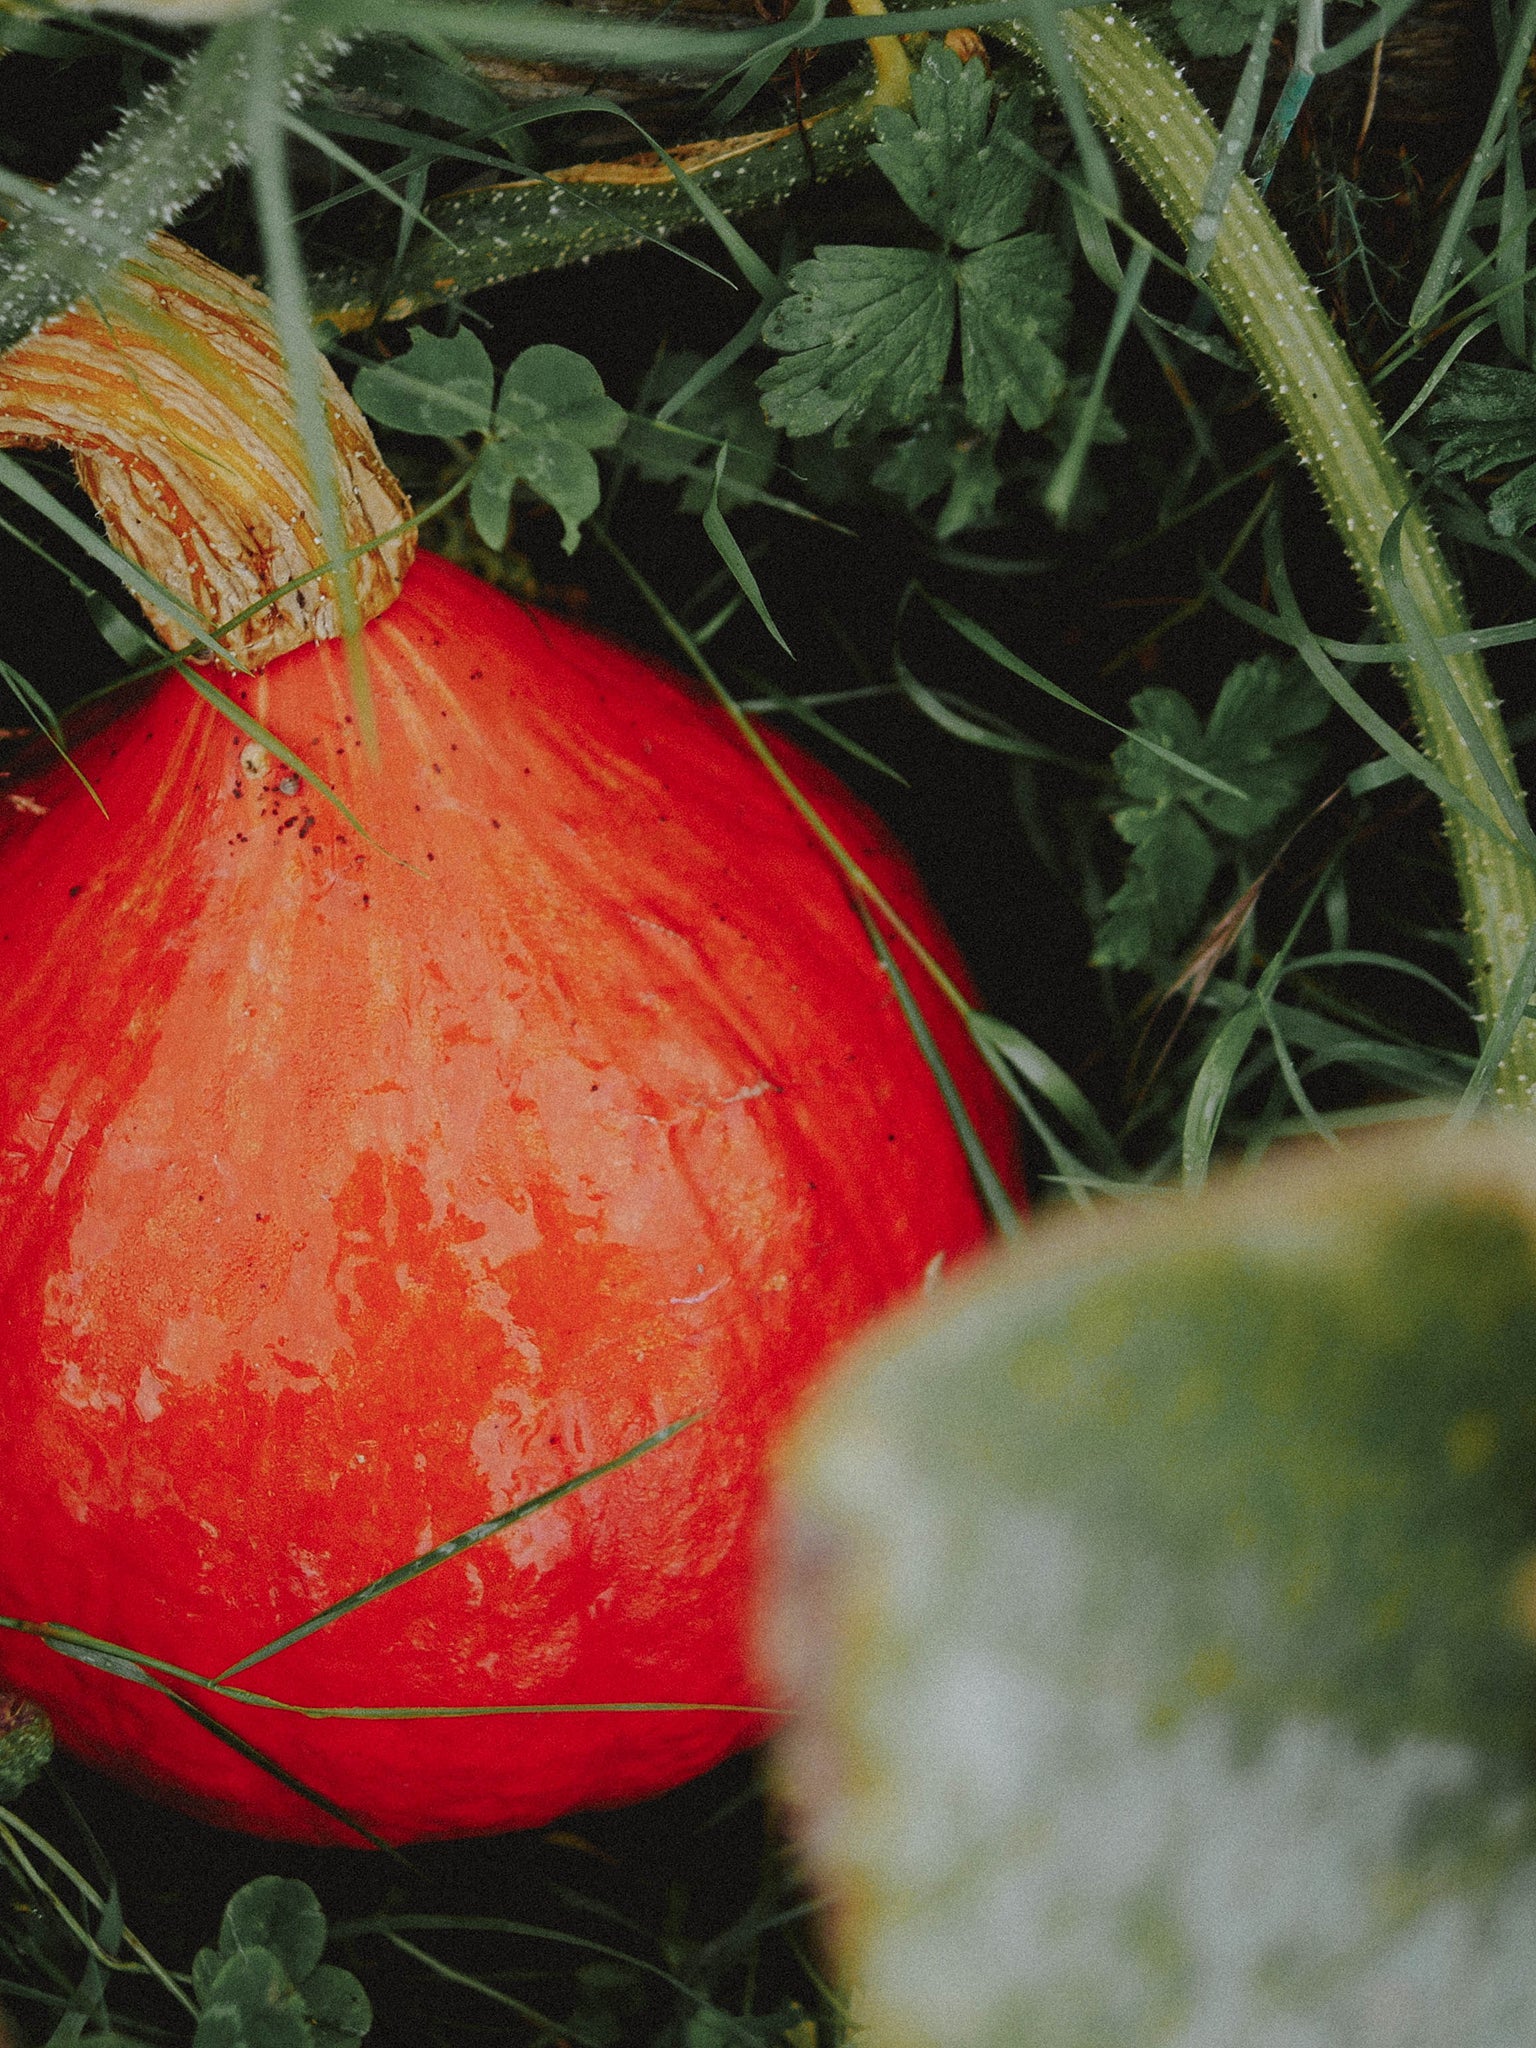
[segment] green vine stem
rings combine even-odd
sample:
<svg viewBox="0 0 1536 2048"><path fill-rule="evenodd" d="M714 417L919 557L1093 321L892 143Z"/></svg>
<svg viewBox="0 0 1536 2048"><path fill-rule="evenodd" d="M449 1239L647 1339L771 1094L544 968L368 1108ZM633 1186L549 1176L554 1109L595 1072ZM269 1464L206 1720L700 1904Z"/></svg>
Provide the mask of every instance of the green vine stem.
<svg viewBox="0 0 1536 2048"><path fill-rule="evenodd" d="M1498 706L1478 652L1448 653L1432 644L1469 630L1458 584L1413 498L1413 486L1387 442L1380 417L1286 240L1251 183L1241 177L1233 184L1203 280L1231 332L1247 353L1320 494L1389 641L1410 651L1397 668L1429 757L1477 819L1447 804L1444 818L1471 945L1473 990L1486 1033L1523 969L1536 927L1536 855ZM1167 59L1130 19L1098 1L1054 14L1091 114L1182 238L1211 232L1201 213L1220 139L1211 121ZM1492 1082L1502 1104L1536 1109L1536 1018L1522 1017ZM1026 26L1009 23L995 31L1016 47L1038 56Z"/></svg>
<svg viewBox="0 0 1536 2048"><path fill-rule="evenodd" d="M0 251L0 351L23 339L49 317L82 300L217 179L244 154L250 89L252 23L241 19L218 28L160 84L145 92L110 136L88 153L51 194L39 190L26 205L9 189L4 209L12 220ZM279 22L284 91L295 96L324 75L340 48L340 36L322 20L295 20L285 12Z"/></svg>
<svg viewBox="0 0 1536 2048"><path fill-rule="evenodd" d="M401 321L430 305L535 272L561 267L700 225L702 215L662 158L643 154L610 163L595 163L446 195L426 208L427 218L450 238L450 244L420 234L394 275L359 266L322 271L310 283L315 320L343 333L370 326L377 320ZM680 145L672 154L685 173L728 218L774 207L811 182L859 168L872 135L876 93L862 80L851 98L817 109L803 122L715 142Z"/></svg>

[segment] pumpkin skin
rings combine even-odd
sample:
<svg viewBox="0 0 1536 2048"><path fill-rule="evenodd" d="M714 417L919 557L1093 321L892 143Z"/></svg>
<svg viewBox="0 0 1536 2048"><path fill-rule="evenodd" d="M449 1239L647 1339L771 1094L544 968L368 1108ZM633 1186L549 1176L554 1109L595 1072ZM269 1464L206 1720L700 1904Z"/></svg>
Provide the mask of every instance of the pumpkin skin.
<svg viewBox="0 0 1536 2048"><path fill-rule="evenodd" d="M831 861L715 708L641 660L422 556L395 604L364 631L381 743L376 766L359 740L341 648L310 646L226 687L353 806L372 842L276 761L249 773L249 742L176 676L76 754L110 816L62 768L36 783L0 838L0 1403L0 1614L72 1627L210 1675L406 1560L696 1413L679 1436L255 1667L239 1683L305 1706L701 1702L700 1712L586 1712L408 1722L313 1720L195 1695L202 1707L389 1842L500 1831L665 1790L767 1732L762 1706L747 1650L768 1448L835 1345L984 1235L984 1218L944 1106ZM0 1632L0 1681L45 1706L70 1751L208 1821L275 1837L361 1846L359 1834L289 1790L144 1685ZM781 743L799 787L949 969L959 964L898 849L826 771ZM903 960L984 1142L1016 1179L1007 1107L954 1018Z"/></svg>

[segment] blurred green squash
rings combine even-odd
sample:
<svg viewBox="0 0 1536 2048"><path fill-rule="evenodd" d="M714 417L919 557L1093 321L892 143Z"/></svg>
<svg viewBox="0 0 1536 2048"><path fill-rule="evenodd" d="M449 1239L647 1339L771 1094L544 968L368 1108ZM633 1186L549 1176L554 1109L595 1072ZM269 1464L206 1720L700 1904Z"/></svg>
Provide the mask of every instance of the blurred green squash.
<svg viewBox="0 0 1536 2048"><path fill-rule="evenodd" d="M778 1761L812 1871L833 1893L836 1934L870 2048L1531 2048L1536 2014L1536 1137L1509 1126L1367 1141L1331 1157L1281 1160L1187 1200L1176 1193L1054 1223L864 1344L802 1422L785 1465L779 1579L765 1634L769 1669L800 1703Z"/></svg>

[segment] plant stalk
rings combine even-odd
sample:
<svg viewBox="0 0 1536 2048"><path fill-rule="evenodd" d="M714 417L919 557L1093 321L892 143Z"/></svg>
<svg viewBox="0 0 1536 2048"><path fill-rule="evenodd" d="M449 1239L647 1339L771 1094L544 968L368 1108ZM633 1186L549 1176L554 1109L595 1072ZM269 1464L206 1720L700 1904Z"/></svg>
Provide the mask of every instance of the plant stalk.
<svg viewBox="0 0 1536 2048"><path fill-rule="evenodd" d="M1211 248L1204 283L1232 334L1245 350L1315 485L1388 640L1416 651L1397 668L1428 755L1487 823L1446 807L1443 815L1471 947L1471 974L1477 1010L1486 1035L1522 968L1536 928L1536 863L1518 842L1531 843L1507 734L1479 653L1443 653L1429 643L1469 630L1459 586L1414 498L1412 483L1387 441L1380 416L1282 232L1249 180L1234 182ZM1169 62L1132 21L1098 1L1055 15L1092 116L1182 238L1211 231L1200 215L1220 140L1211 120ZM1523 1017L1494 1076L1492 1093L1505 1106L1536 1109L1536 1018ZM1016 47L1038 56L1026 26L1009 23L995 31Z"/></svg>

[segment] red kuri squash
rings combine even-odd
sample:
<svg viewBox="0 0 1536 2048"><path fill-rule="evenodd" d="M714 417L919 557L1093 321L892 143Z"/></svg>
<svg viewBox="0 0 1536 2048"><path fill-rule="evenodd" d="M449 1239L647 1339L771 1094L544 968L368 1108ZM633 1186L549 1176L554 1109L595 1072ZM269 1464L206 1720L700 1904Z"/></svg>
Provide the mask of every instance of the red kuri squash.
<svg viewBox="0 0 1536 2048"><path fill-rule="evenodd" d="M0 843L0 1411L0 1615L68 1626L209 1676L407 1560L689 1417L674 1438L253 1668L237 1683L302 1706L698 1705L422 1720L309 1718L171 1686L387 1841L498 1830L664 1789L765 1732L745 1648L768 1447L833 1346L983 1235L984 1218L948 1114L834 864L724 718L678 679L424 555L364 638L380 729L377 766L358 736L341 645L308 645L225 687L339 791L369 838L173 676L77 755L107 814L62 767L13 800ZM294 1839L361 1840L126 1671L78 1661L33 1635L0 1632L0 1680L45 1706L72 1751L213 1821ZM927 946L961 971L906 862L828 773L781 745L795 780ZM992 1155L1011 1172L1005 1106L950 1010L925 991L929 1022Z"/></svg>

